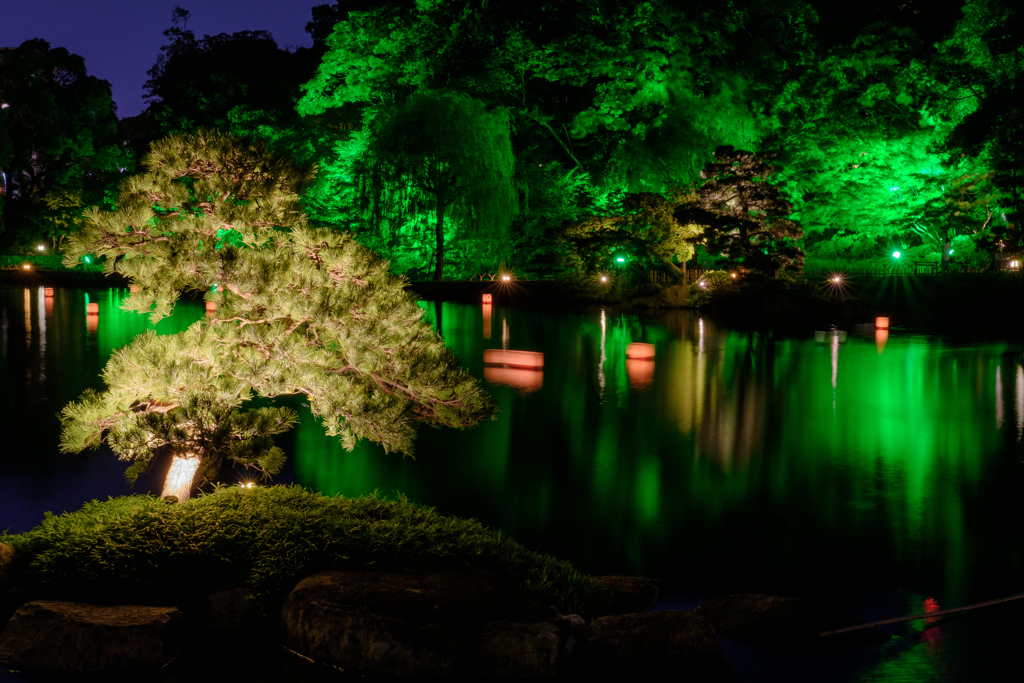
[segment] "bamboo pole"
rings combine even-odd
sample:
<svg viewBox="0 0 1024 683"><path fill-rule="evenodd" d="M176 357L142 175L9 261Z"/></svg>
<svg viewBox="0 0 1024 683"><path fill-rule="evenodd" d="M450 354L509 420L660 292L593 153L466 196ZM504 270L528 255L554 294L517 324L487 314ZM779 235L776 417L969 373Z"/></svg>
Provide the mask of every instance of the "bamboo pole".
<svg viewBox="0 0 1024 683"><path fill-rule="evenodd" d="M892 618L819 633L819 637L825 637L853 631L866 629L889 624L916 620L937 618L946 615L968 611L1024 598L1024 593L965 606L910 616Z"/></svg>

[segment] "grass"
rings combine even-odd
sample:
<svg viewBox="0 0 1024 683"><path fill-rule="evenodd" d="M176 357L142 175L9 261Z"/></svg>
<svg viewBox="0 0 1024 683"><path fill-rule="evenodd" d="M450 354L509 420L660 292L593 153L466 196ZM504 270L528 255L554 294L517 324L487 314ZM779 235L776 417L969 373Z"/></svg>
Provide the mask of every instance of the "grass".
<svg viewBox="0 0 1024 683"><path fill-rule="evenodd" d="M17 588L28 599L86 600L109 603L184 604L228 586L246 585L261 612L271 613L298 580L324 569L362 570L431 571L471 567L504 573L557 606L562 613L589 614L603 597L602 589L568 563L528 550L499 531L489 529L477 521L443 516L432 508L419 506L404 499L390 500L374 495L357 498L326 497L293 485L251 488L226 487L177 505L149 496L133 496L88 503L79 511L58 516L48 515L39 526L23 534L0 536L0 541L15 546Z"/></svg>

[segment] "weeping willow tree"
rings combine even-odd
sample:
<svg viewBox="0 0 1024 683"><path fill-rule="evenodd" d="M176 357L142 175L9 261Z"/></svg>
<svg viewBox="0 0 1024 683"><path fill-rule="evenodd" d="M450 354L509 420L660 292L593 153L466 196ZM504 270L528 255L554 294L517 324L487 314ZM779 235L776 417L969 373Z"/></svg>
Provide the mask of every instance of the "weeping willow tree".
<svg viewBox="0 0 1024 683"><path fill-rule="evenodd" d="M507 114L501 110L488 110L484 104L467 96L455 93L422 92L413 95L394 113L379 112L371 124L370 148L373 159L371 189L375 203L382 210L406 209L410 203L427 200L434 213L434 280L443 280L446 219L459 218L467 237L503 238L517 210L517 201L513 183L514 162Z"/></svg>
<svg viewBox="0 0 1024 683"><path fill-rule="evenodd" d="M462 369L384 261L343 232L307 227L298 196L310 173L268 152L263 146L208 132L159 140L143 163L147 171L124 182L116 211L92 210L64 252L69 267L88 253L104 259L108 273L120 273L138 288L121 307L149 315L154 322L169 314L183 292L204 292L216 312L173 337L142 336L112 358L104 372L105 392L90 392L64 409L62 448L72 453L107 442L124 460L147 463L154 447L166 446L190 454L210 474L226 456L273 474L283 458L263 437L288 428L295 417L284 410L242 413L238 410L249 398L302 395L329 435L338 436L349 450L364 437L391 451L411 453L417 423L466 428L493 412L493 404L474 379ZM145 464L129 470L135 476Z"/></svg>

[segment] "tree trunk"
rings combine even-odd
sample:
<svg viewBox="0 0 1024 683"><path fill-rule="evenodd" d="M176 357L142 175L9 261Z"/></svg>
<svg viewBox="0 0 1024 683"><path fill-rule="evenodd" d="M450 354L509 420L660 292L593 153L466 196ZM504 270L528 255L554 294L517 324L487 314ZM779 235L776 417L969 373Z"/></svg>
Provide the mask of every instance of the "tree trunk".
<svg viewBox="0 0 1024 683"><path fill-rule="evenodd" d="M434 277L434 281L442 281L443 277L444 241L444 220L445 204L438 198L436 212L436 265Z"/></svg>

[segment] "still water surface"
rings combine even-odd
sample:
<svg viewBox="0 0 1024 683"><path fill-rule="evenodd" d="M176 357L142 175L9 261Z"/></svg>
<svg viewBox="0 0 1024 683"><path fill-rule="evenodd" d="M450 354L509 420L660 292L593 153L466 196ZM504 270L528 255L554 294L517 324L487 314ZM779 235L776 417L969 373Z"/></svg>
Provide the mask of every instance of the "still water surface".
<svg viewBox="0 0 1024 683"><path fill-rule="evenodd" d="M348 454L308 416L279 442L291 458L283 478L332 495L400 494L449 514L476 518L530 546L570 560L588 573L645 575L661 580L665 607L692 608L708 597L735 592L758 592L816 599L870 620L924 612L926 604L947 608L1024 592L1024 463L1024 357L1019 346L1007 344L950 345L938 339L899 334L798 339L728 330L687 310L649 319L605 309L557 313L428 302L425 312L466 367L484 380L500 408L497 419L465 431L420 430L415 459L385 454L367 443ZM147 319L118 310L126 290L57 289L52 300L39 289L0 288L0 430L0 529L21 532L38 523L44 511L74 510L83 500L132 493L122 479L124 467L107 451L67 457L58 453L58 410L88 387L101 388L99 374L111 352L150 326ZM726 644L740 681L998 681L1019 679L1021 659L1016 652L1024 608L1013 605L958 618L923 631L920 622L894 631L902 636L881 647L795 657ZM483 349L505 347L543 352L543 372L484 368ZM202 316L201 304L184 303L155 329L176 332ZM655 361L630 361L624 355L631 341L655 345ZM87 302L99 302L100 316L85 316Z"/></svg>

